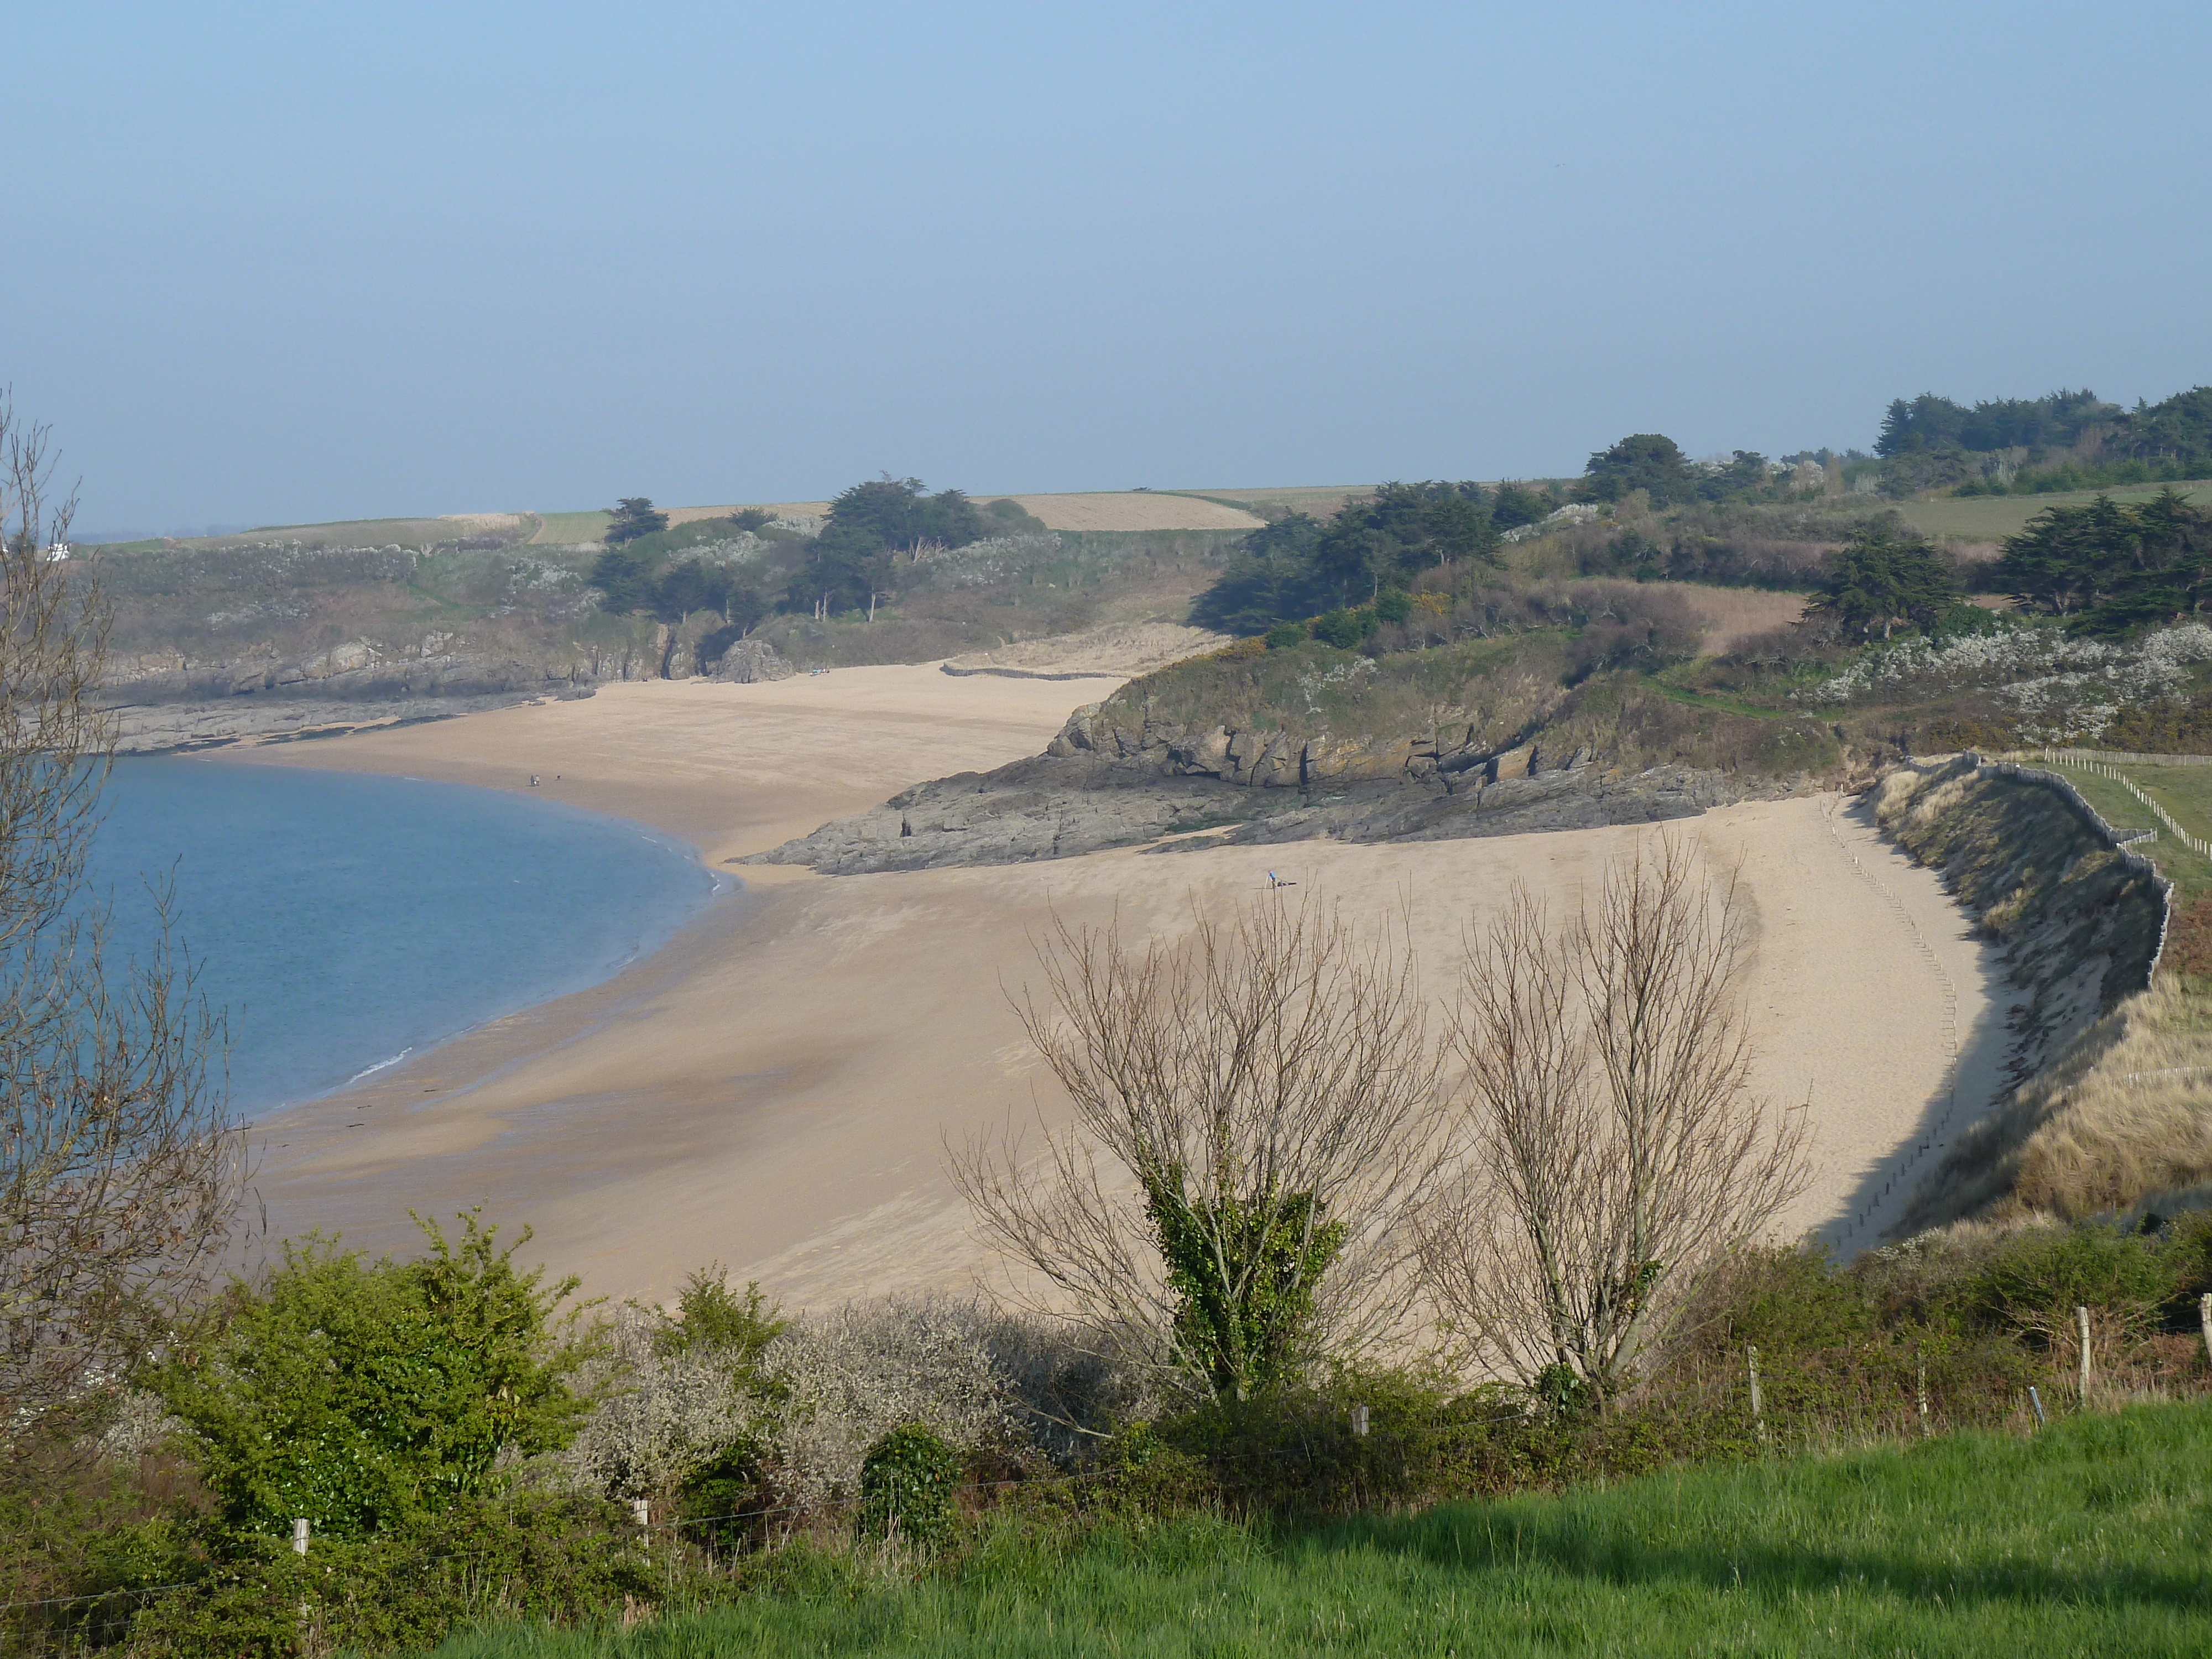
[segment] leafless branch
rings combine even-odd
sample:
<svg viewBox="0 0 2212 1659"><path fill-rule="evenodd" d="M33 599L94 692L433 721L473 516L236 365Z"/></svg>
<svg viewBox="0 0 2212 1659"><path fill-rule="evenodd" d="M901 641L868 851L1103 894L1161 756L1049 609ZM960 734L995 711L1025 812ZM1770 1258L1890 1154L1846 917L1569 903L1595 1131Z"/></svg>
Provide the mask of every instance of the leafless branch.
<svg viewBox="0 0 2212 1659"><path fill-rule="evenodd" d="M1224 922L1203 914L1174 942L1127 940L1119 927L1073 929L1058 918L1039 955L1048 999L1017 1002L1028 1031L1073 1106L1073 1122L1027 1160L1016 1137L976 1139L952 1159L953 1175L988 1238L1051 1286L1121 1356L1239 1397L1263 1380L1269 1352L1295 1362L1370 1342L1401 1316L1410 1299L1408 1207L1435 1168L1437 1056L1431 1053L1413 957L1393 928L1362 934L1310 893L1296 904L1272 895Z"/></svg>
<svg viewBox="0 0 2212 1659"><path fill-rule="evenodd" d="M106 622L95 577L81 562L49 556L65 540L74 499L52 504L48 432L21 423L0 396L0 1423L24 1424L125 1364L204 1285L222 1246L243 1182L240 1139L205 1066L212 1031L188 965L169 944L167 895L160 895L162 939L148 960L114 969L106 959L105 914L87 889L84 865L112 750L113 727L98 697Z"/></svg>
<svg viewBox="0 0 2212 1659"><path fill-rule="evenodd" d="M1777 1115L1749 1091L1753 1049L1739 995L1749 944L1735 879L1705 883L1685 844L1664 838L1612 869L1596 905L1556 931L1543 908L1517 888L1499 918L1471 940L1453 1042L1464 1066L1468 1155L1461 1177L1424 1221L1421 1249L1430 1286L1477 1364L1545 1389L1589 1389L1601 1401L1632 1384L1680 1337L1687 1307L1734 1248L1763 1231L1808 1180L1802 1119Z"/></svg>

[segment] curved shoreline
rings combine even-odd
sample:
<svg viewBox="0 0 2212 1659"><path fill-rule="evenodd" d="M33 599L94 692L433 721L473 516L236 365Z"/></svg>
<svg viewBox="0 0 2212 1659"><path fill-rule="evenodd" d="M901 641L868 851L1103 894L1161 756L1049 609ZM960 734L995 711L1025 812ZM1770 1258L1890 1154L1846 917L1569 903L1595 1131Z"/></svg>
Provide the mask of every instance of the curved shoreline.
<svg viewBox="0 0 2212 1659"><path fill-rule="evenodd" d="M732 878L705 866L693 844L652 827L562 803L525 801L433 779L245 768L190 757L126 757L108 779L89 876L106 903L117 950L130 957L160 949L164 902L171 903L194 995L219 1021L217 1072L242 1120L264 1124L417 1059L478 1027L617 976L705 912Z"/></svg>
<svg viewBox="0 0 2212 1659"><path fill-rule="evenodd" d="M406 1207L440 1212L481 1201L489 1219L532 1224L550 1266L583 1273L592 1293L666 1297L688 1271L718 1259L794 1307L887 1292L958 1290L992 1267L942 1170L946 1143L1056 1107L1009 1003L1035 968L1030 943L1056 916L1168 935L1188 925L1190 910L1263 894L1271 865L1364 917L1415 902L1414 944L1439 990L1450 977L1462 923L1519 879L1565 906L1644 831L1622 826L1476 841L1221 848L1167 861L1128 848L1042 863L827 878L788 866L750 866L744 890L611 981L513 1016L348 1090L272 1155L260 1186L276 1234L334 1225L371 1249L410 1245ZM332 740L297 760L516 786L517 757L557 753L542 772L704 848L711 868L933 775L982 769L1042 747L1080 693L1052 683L942 675L927 665L747 687L653 684L581 702L501 712L392 734ZM1950 1091L1954 1042L1972 1048L2006 1008L1996 963L1936 879L1859 822L1829 823L1821 800L1808 797L1723 808L1675 825L1723 867L1740 859L1760 931L1753 1001L1765 1054L1758 1085L1778 1106L1811 1100L1820 1173L1784 1231L1821 1231L1860 1211ZM1838 832L1913 912L1959 995L1947 999L1908 930L1838 848Z"/></svg>

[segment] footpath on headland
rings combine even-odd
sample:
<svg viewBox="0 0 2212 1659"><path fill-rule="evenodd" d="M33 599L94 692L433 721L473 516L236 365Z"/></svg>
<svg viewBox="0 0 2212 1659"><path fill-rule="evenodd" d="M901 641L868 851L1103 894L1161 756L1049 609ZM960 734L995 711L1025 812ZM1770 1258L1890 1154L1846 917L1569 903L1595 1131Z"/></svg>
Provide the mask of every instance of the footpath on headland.
<svg viewBox="0 0 2212 1659"><path fill-rule="evenodd" d="M797 1307L888 1292L963 1290L989 1265L942 1170L946 1144L1055 1106L1008 1003L1034 972L1032 943L1052 916L1166 933L1186 925L1193 903L1216 905L1266 890L1270 867L1362 915L1407 911L1428 986L1441 995L1454 980L1462 931L1518 879L1564 908L1646 830L1620 826L1471 841L1232 848L1164 860L1133 848L1031 864L832 878L785 867L745 867L745 891L614 981L499 1022L286 1119L265 1150L259 1188L277 1235L319 1226L373 1249L410 1244L407 1213L483 1205L489 1219L533 1225L545 1260L600 1294L665 1297L692 1267L718 1260ZM716 869L924 781L1031 755L1107 683L944 676L932 665L852 669L758 685L659 681L606 688L594 696L226 757L393 773L528 791L638 820L688 839ZM1832 795L1732 805L1671 826L1741 876L1758 926L1752 993L1765 1092L1811 1115L1816 1183L1783 1222L1855 1249L1886 1226L1896 1159L1940 1118L1979 1109L1997 1073L2006 1007L1993 962L1934 878L1882 841L1866 816Z"/></svg>

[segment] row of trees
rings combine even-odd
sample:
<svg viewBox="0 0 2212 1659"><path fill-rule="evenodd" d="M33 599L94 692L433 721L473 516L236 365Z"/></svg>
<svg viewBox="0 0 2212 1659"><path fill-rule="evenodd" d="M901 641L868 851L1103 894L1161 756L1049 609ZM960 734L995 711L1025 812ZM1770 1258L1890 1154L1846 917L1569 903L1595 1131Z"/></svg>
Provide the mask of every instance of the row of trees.
<svg viewBox="0 0 2212 1659"><path fill-rule="evenodd" d="M1073 1122L1031 1158L1017 1136L976 1139L955 1160L956 1176L990 1238L1080 1312L1098 1338L1234 1405L1396 1332L1425 1301L1477 1370L1507 1376L1553 1404L1611 1401L1664 1357L1730 1252L1762 1235L1807 1181L1802 1120L1776 1113L1750 1089L1752 1052L1740 994L1748 935L1732 880L1708 880L1683 842L1663 839L1615 867L1586 912L1558 918L1522 888L1471 934L1457 999L1440 1042L1401 933L1359 932L1321 902L1266 901L1225 923L1203 915L1177 943L1059 926L1042 956L1048 997L1019 1005L1028 1030L1073 1104Z"/></svg>
<svg viewBox="0 0 2212 1659"><path fill-rule="evenodd" d="M1239 633L1261 633L1279 623L1372 601L1384 591L1407 586L1422 574L1469 564L1495 566L1504 531L1539 520L1561 505L1554 495L1509 481L1492 489L1474 482L1389 483L1324 520L1295 512L1246 536L1225 571L1193 605L1194 622Z"/></svg>
<svg viewBox="0 0 2212 1659"><path fill-rule="evenodd" d="M2034 399L1993 399L1966 405L1931 393L1890 404L1875 450L1884 460L1884 493L1901 496L1917 489L1952 486L1963 494L2021 494L2199 477L2212 470L2212 386L2199 386L2129 410L2102 401L2088 390L2061 390Z"/></svg>
<svg viewBox="0 0 2212 1659"><path fill-rule="evenodd" d="M2123 412L2118 406L2101 402L2092 391L2060 390L2038 398L1983 400L1968 406L1932 393L1893 400L1887 409L1874 450L1886 459L1913 453L1948 450L1987 453L2014 448L2063 448L2071 447L2088 426L2108 422Z"/></svg>
<svg viewBox="0 0 2212 1659"><path fill-rule="evenodd" d="M886 477L850 487L835 498L820 532L810 538L789 537L798 555L796 563L764 586L754 577L696 558L677 560L676 555L712 535L770 532L773 515L758 508L675 529L647 498L624 498L615 510L590 579L607 610L673 623L702 611L719 611L726 625L742 634L777 609L823 616L856 610L870 611L897 591L900 565L930 550L961 547L994 533L1042 527L1015 502L1002 500L981 507L957 489L929 493L920 479Z"/></svg>

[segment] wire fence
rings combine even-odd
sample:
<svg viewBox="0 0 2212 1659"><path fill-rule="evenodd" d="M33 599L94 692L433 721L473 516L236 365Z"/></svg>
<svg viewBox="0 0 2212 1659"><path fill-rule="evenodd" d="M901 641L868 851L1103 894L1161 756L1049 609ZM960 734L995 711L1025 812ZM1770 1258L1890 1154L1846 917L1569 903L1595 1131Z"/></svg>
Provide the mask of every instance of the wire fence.
<svg viewBox="0 0 2212 1659"><path fill-rule="evenodd" d="M2190 834L2136 781L2118 769L2121 764L2156 764L2180 759L2212 764L2212 757L2122 757L2118 759L2106 758L2100 751L2046 749L2042 753L2046 763L2082 769L2119 784L2156 817L2168 833L2192 853L2212 859L2212 842ZM2124 837L2120 843L2126 846L2156 836L2156 831Z"/></svg>
<svg viewBox="0 0 2212 1659"><path fill-rule="evenodd" d="M822 1513L820 1504L752 1506L715 1515L646 1516L635 1522L639 1540L649 1548L656 1534L671 1541L680 1539L684 1531L734 1522L754 1524ZM1050 1475L1012 1477L959 1482L946 1490L966 1494L1024 1492L1070 1487L1122 1476L1121 1468L1106 1467ZM201 1581L189 1580L173 1583L0 1603L0 1614L127 1599L145 1600L193 1587ZM1299 1443L1279 1447L1208 1454L1209 1462L1240 1462L1314 1455L1315 1442L1310 1437ZM1432 1443L1528 1417L1526 1410L1517 1409L1446 1425L1429 1431ZM477 1565L507 1558L501 1552L477 1550L408 1556L411 1565L425 1568L458 1563ZM1354 1427L1353 1434L1364 1437L1367 1431Z"/></svg>

